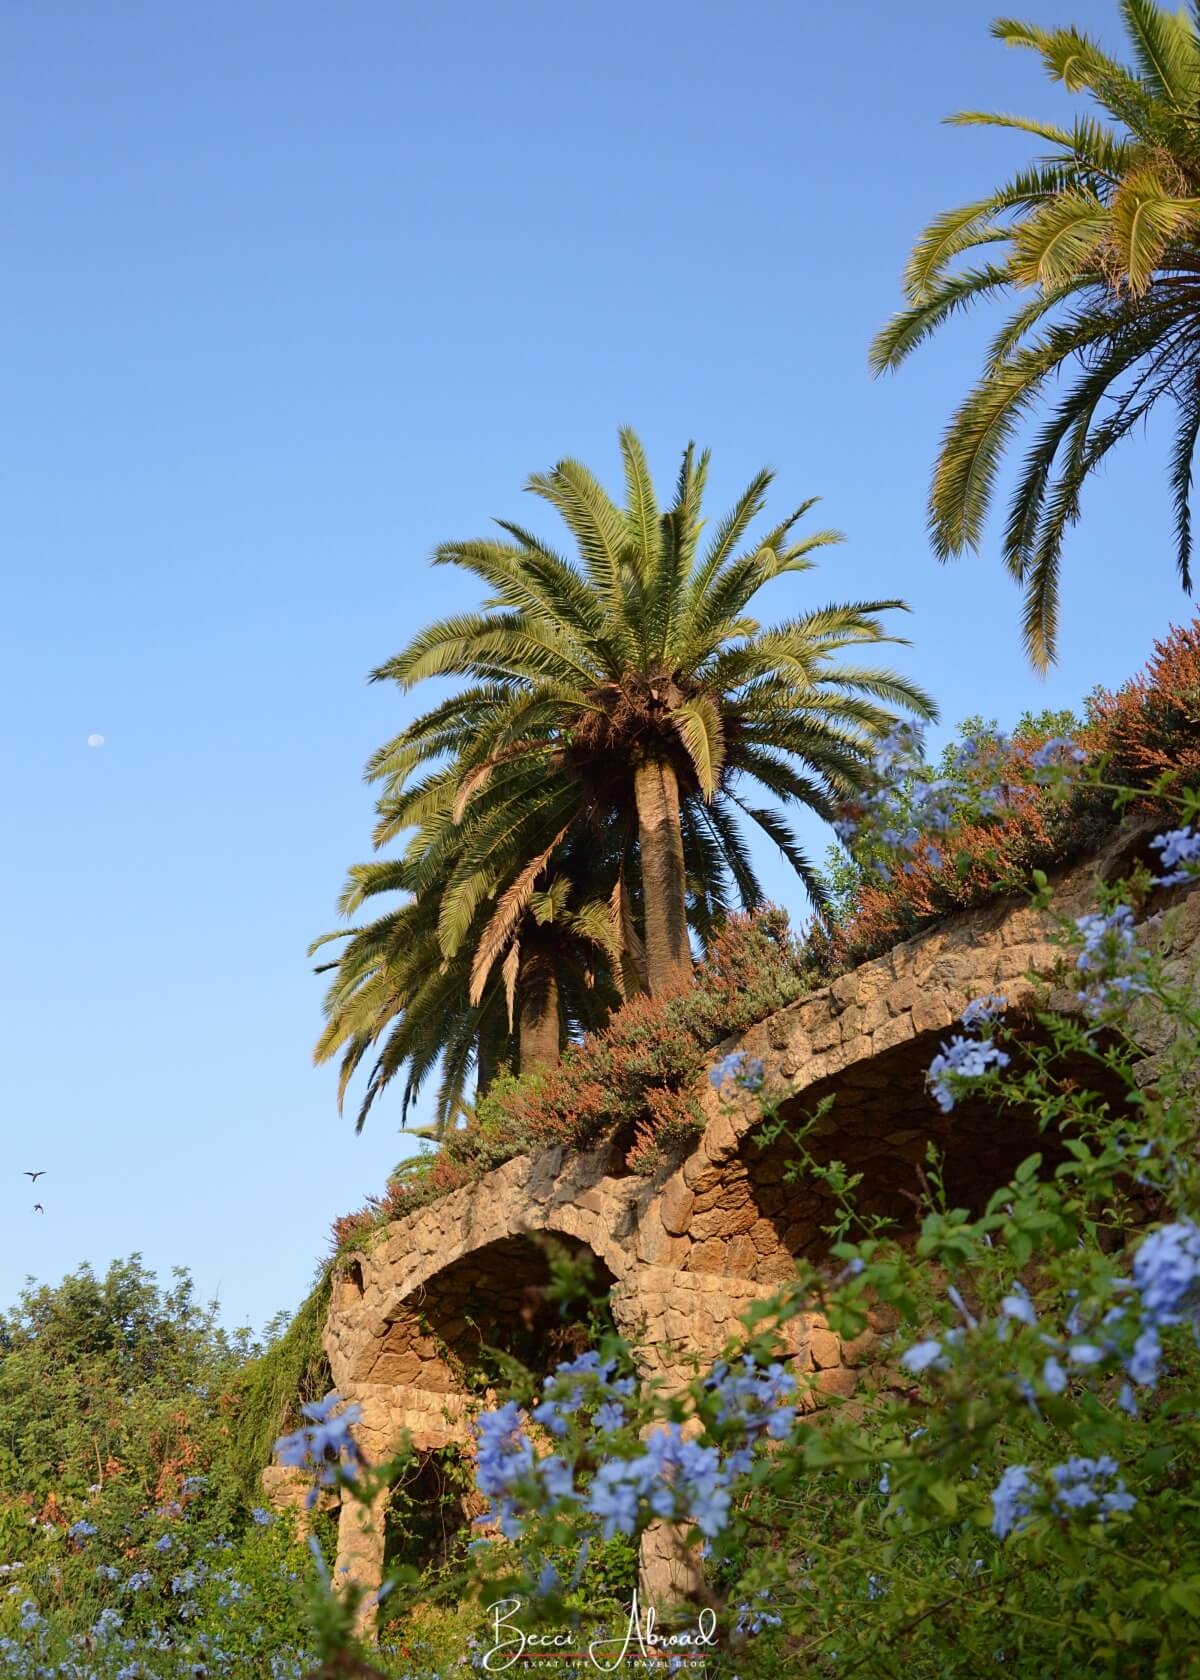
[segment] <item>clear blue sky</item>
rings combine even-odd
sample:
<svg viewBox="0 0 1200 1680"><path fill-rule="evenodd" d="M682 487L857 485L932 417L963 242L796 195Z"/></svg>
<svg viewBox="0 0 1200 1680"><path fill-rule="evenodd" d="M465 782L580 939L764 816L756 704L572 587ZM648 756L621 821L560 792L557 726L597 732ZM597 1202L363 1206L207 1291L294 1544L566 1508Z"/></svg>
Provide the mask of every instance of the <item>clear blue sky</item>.
<svg viewBox="0 0 1200 1680"><path fill-rule="evenodd" d="M702 0L316 5L310 0L170 5L7 6L0 21L3 404L0 414L5 818L0 1302L22 1282L138 1250L160 1271L184 1263L233 1323L260 1323L304 1294L332 1217L360 1203L408 1147L386 1102L359 1139L335 1111L332 1072L309 1065L321 998L304 947L329 925L346 865L368 854L371 800L360 765L405 718L405 701L364 678L421 623L474 594L425 560L435 541L481 532L492 514L531 518L523 477L571 452L614 474L616 427L632 422L667 480L689 436L714 449L714 512L766 461L779 468L777 506L814 494L851 540L813 576L778 585L778 608L862 594L903 594L914 606L906 666L936 694L948 719L1063 703L1133 672L1169 621L1190 614L1173 583L1161 427L1117 455L1069 546L1062 666L1042 683L1021 662L1015 599L995 556L940 569L923 535L927 471L949 406L973 368L986 323L966 323L885 384L868 378L866 343L893 306L906 247L925 217L1007 174L1013 140L939 126L956 105L1061 112L1035 61L992 43L980 0L830 6ZM1028 13L1118 36L1113 0L1029 0ZM772 864L771 883L798 914L800 894ZM46 1168L37 1214L22 1168Z"/></svg>

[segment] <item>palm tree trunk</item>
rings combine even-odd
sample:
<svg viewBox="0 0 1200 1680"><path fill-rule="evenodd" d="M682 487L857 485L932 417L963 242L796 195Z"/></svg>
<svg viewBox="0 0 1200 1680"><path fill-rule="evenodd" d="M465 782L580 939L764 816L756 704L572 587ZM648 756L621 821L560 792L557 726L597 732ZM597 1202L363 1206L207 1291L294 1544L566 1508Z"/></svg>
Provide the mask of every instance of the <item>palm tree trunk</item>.
<svg viewBox="0 0 1200 1680"><path fill-rule="evenodd" d="M498 1063L496 1036L490 1026L486 1026L479 1032L476 1060L476 1102L484 1096L494 1080Z"/></svg>
<svg viewBox="0 0 1200 1680"><path fill-rule="evenodd" d="M560 1053L560 1031L558 985L552 964L545 956L537 955L522 962L518 985L519 1013L518 1021L520 1073L525 1074L536 1068L557 1065Z"/></svg>
<svg viewBox="0 0 1200 1680"><path fill-rule="evenodd" d="M646 936L645 940L649 991L656 996L691 984L693 971L686 916L685 877L678 783L673 767L668 762L651 760L639 764L635 770L634 789L637 808Z"/></svg>

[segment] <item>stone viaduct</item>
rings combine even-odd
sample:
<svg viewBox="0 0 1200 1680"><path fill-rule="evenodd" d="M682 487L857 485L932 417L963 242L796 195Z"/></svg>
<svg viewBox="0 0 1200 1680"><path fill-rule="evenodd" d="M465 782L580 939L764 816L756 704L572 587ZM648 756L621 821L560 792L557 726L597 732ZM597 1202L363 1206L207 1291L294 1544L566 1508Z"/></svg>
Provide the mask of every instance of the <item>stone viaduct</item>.
<svg viewBox="0 0 1200 1680"><path fill-rule="evenodd" d="M455 1368L482 1339L502 1346L521 1334L545 1341L550 1329L537 1290L548 1274L541 1234L590 1250L609 1288L613 1319L639 1350L644 1369L669 1383L688 1379L690 1355L713 1356L737 1327L739 1314L791 1276L797 1256L822 1264L832 1205L820 1182L786 1179L787 1140L759 1148L754 1135L763 1114L757 1097L705 1088L707 1123L689 1156L651 1179L631 1173L607 1147L582 1155L556 1150L511 1160L480 1180L382 1229L373 1249L340 1262L323 1340L337 1391L362 1405L361 1445L372 1462L390 1457L405 1430L419 1451L465 1441L468 1400ZM787 1093L781 1113L808 1114L829 1101L806 1145L813 1155L863 1173L859 1207L916 1225L920 1167L931 1139L944 1151L947 1193L958 1204L977 1204L1035 1148L1048 1148L1029 1115L968 1101L943 1116L927 1094L924 1075L939 1044L970 998L999 990L1017 1012L1046 994L1057 1007L1073 1008L1075 988L1060 971L1063 953L1051 940L1053 918L1010 899L948 920L801 999L713 1053L739 1048L764 1062L768 1088ZM887 1323L878 1318L856 1343L843 1345L817 1316L789 1325L796 1368L812 1373L815 1397L851 1397L866 1365L886 1361ZM1115 878L1143 851L1150 829L1127 825L1109 848L1061 877L1056 910L1077 915L1090 906L1095 878ZM340 1522L339 1567L363 1582L377 1582L383 1564L384 1515L345 1507ZM1193 971L1200 937L1200 892L1181 892L1165 948L1170 965ZM672 1554L670 1536L652 1536L642 1566L646 1584L665 1595L686 1583L687 1561ZM1149 1078L1158 1049L1151 1021L1144 1038ZM1162 943L1161 914L1155 914L1149 932Z"/></svg>

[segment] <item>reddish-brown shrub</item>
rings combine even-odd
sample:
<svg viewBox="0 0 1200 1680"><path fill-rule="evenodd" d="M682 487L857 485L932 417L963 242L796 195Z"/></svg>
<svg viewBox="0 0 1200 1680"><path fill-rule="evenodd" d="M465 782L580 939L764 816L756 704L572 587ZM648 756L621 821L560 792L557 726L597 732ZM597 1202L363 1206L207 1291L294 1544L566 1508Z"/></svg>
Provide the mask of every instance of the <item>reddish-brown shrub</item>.
<svg viewBox="0 0 1200 1680"><path fill-rule="evenodd" d="M1107 758L1113 778L1134 786L1152 783L1166 772L1173 772L1181 786L1200 782L1200 618L1185 627L1173 627L1165 639L1155 643L1155 651L1145 670L1115 692L1101 691L1092 699L1086 742L1097 753Z"/></svg>
<svg viewBox="0 0 1200 1680"><path fill-rule="evenodd" d="M524 1077L501 1076L478 1103L469 1125L447 1135L437 1153L397 1174L382 1197L371 1199L367 1207L334 1223L337 1246L363 1242L365 1233L473 1180L506 1159L560 1145L583 1149L614 1137L626 1144L628 1165L635 1171L652 1172L667 1155L687 1147L702 1122L695 1094L714 1044L793 1000L810 981L801 949L782 911L770 908L751 915L733 915L713 942L690 990L665 999L636 996L612 1017L606 1028L568 1047L559 1066Z"/></svg>

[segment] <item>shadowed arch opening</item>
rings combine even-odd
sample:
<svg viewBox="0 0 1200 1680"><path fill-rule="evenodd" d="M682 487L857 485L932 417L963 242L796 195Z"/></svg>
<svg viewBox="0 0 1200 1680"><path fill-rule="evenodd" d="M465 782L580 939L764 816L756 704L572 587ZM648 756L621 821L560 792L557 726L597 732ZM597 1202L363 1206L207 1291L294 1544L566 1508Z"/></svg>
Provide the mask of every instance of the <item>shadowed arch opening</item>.
<svg viewBox="0 0 1200 1680"><path fill-rule="evenodd" d="M804 1169L794 1133L812 1116L817 1116L801 1145L819 1166L841 1161L849 1172L863 1176L852 1197L860 1214L887 1218L901 1234L916 1229L928 1200L927 1151L931 1143L938 1149L947 1204L978 1212L1028 1155L1042 1154L1042 1174L1050 1173L1067 1155L1061 1136L1051 1128L1040 1132L1033 1107L982 1097L960 1099L950 1113L941 1113L926 1085L927 1069L950 1030L925 1033L814 1084L780 1107L780 1116L790 1123L774 1141L767 1141L770 1127L757 1127L744 1137L737 1161L723 1173L717 1204L723 1197L727 1210L741 1197L744 1239L729 1268L758 1281L783 1281L797 1256L819 1265L826 1257L831 1240L825 1228L834 1223L838 1204L827 1185ZM1125 1089L1117 1077L1092 1058L1060 1058L1054 1075L1096 1093L1116 1113L1125 1106ZM1037 1028L1026 1022L1021 1035L1025 1044L1037 1042Z"/></svg>
<svg viewBox="0 0 1200 1680"><path fill-rule="evenodd" d="M616 1277L587 1244L562 1234L530 1233L498 1239L451 1263L410 1293L392 1315L381 1338L367 1354L357 1375L369 1382L410 1385L434 1393L479 1392L500 1375L504 1356L514 1358L539 1376L585 1349L612 1322L609 1301Z"/></svg>

